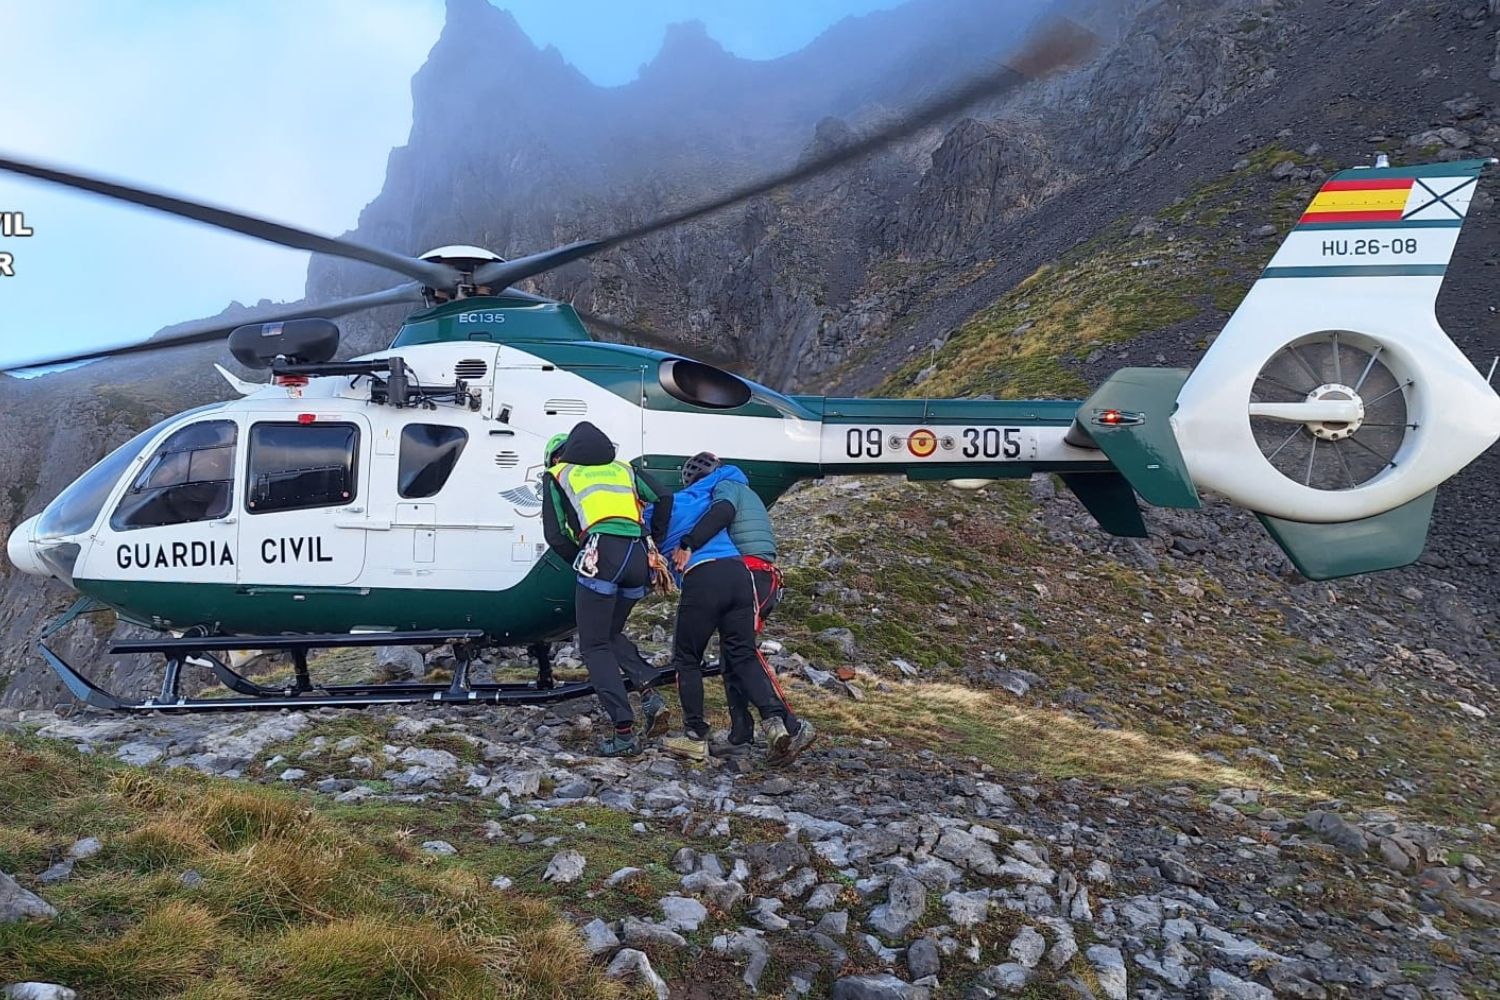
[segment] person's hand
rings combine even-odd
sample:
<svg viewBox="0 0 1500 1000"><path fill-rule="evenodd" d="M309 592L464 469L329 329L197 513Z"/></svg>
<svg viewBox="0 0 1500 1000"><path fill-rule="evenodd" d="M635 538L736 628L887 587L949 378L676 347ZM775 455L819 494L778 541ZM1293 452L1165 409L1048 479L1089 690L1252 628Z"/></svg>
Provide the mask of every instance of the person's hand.
<svg viewBox="0 0 1500 1000"><path fill-rule="evenodd" d="M689 550L680 547L674 550L672 557L673 564L678 573L684 572L690 558L691 554Z"/></svg>

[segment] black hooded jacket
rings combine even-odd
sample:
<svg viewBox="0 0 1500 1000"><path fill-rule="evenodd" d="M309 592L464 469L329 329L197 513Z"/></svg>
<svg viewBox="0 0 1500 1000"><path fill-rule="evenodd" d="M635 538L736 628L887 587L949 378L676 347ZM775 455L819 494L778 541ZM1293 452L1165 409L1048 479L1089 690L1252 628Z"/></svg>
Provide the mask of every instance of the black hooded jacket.
<svg viewBox="0 0 1500 1000"><path fill-rule="evenodd" d="M542 479L544 537L550 547L569 563L577 556L581 541L580 521L576 512L550 471L544 473ZM549 467L559 462L581 465L606 465L616 460L616 448L605 433L589 421L582 421L574 427L549 463ZM633 468L636 490L643 502L655 505L650 530L652 538L659 544L665 539L670 518L671 498L652 478Z"/></svg>

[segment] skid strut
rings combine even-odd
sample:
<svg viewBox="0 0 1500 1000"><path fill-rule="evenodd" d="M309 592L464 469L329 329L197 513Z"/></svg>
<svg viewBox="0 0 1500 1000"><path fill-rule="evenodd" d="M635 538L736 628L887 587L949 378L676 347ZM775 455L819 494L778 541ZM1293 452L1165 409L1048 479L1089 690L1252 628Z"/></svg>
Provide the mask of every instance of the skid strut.
<svg viewBox="0 0 1500 1000"><path fill-rule="evenodd" d="M104 691L39 640L37 649L76 698L95 708L122 711L200 711L275 710L284 708L349 707L420 703L455 704L549 704L593 695L593 685L584 682L552 683L549 658L539 684L473 681L469 674L475 648L487 639L482 630L459 630L257 636L249 635L217 636L186 634L179 637L116 641L110 651L117 654L162 654L167 658L159 695L135 702ZM451 681L364 683L321 685L311 679L307 662L308 650L316 649L452 644L456 661ZM227 653L246 649L290 652L295 670L291 683L282 686L264 686L231 668ZM185 698L179 693L183 664L206 666L234 698ZM672 682L676 671L660 670L652 687ZM72 610L57 627L77 616ZM705 674L719 673L717 666L709 666ZM52 627L43 636L44 641L58 629Z"/></svg>

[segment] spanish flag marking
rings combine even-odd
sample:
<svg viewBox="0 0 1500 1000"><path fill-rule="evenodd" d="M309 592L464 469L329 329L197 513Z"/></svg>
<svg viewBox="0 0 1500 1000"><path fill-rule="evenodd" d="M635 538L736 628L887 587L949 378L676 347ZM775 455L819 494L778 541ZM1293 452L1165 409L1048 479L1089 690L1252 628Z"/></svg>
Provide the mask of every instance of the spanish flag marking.
<svg viewBox="0 0 1500 1000"><path fill-rule="evenodd" d="M1303 223L1343 222L1348 223L1401 221L1415 181L1411 178L1365 179L1327 181L1299 221Z"/></svg>

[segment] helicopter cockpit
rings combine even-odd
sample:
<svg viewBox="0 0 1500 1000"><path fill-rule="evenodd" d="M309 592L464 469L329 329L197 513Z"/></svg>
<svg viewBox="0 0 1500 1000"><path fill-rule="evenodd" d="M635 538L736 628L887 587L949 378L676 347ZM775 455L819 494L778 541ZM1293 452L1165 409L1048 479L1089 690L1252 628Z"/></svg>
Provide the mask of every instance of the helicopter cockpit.
<svg viewBox="0 0 1500 1000"><path fill-rule="evenodd" d="M149 445L166 428L197 416L221 409L223 404L209 404L166 419L137 434L109 453L66 488L32 520L30 528L23 523L11 536L8 545L9 557L28 571L55 576L71 586L73 569L82 546L74 539L93 528L121 479ZM167 496L172 490L166 483L173 473L153 466L156 484L149 489L149 497L161 504L160 509L187 501L186 494ZM220 448L218 458L223 462L225 452ZM112 517L112 521L122 516L118 510ZM143 473L141 479L148 481L152 478ZM229 453L232 462L232 441ZM177 459L179 469L183 460Z"/></svg>

